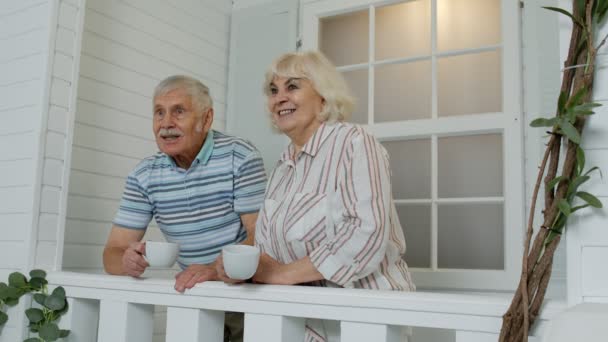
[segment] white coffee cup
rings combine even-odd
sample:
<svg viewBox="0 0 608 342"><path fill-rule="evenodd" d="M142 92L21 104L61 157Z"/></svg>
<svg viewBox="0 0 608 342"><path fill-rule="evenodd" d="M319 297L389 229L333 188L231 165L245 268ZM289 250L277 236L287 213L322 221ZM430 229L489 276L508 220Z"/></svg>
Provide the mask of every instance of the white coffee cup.
<svg viewBox="0 0 608 342"><path fill-rule="evenodd" d="M224 269L229 278L240 280L245 280L251 278L256 272L259 260L260 252L257 247L246 245L229 245L231 246L226 246L222 249Z"/></svg>
<svg viewBox="0 0 608 342"><path fill-rule="evenodd" d="M169 267L173 266L177 259L179 252L179 245L176 243L166 242L150 241L146 241L145 246L145 258L151 267Z"/></svg>

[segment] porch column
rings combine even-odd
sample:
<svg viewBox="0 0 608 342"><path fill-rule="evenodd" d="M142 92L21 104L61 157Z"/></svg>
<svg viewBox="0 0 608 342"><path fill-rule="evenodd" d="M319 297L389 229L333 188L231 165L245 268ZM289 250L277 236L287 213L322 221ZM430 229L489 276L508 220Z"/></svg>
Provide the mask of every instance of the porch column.
<svg viewBox="0 0 608 342"><path fill-rule="evenodd" d="M62 315L59 325L60 329L66 329L71 331L65 341L70 342L97 342L97 324L99 320L99 301L90 299L67 298L69 309L63 317Z"/></svg>
<svg viewBox="0 0 608 342"><path fill-rule="evenodd" d="M131 303L107 300L102 300L100 307L100 316L98 336L98 342L137 342L152 341L153 333L153 317L154 305L135 304Z"/></svg>
<svg viewBox="0 0 608 342"><path fill-rule="evenodd" d="M245 313L244 336L244 342L272 342L295 341L303 341L304 333L304 318L280 316L275 315L253 314Z"/></svg>
<svg viewBox="0 0 608 342"><path fill-rule="evenodd" d="M167 323L166 342L196 342L200 341L219 342L223 342L224 326L224 312L220 311L204 310L187 308L167 307Z"/></svg>
<svg viewBox="0 0 608 342"><path fill-rule="evenodd" d="M354 322L342 321L341 324L341 342L365 342L369 341L388 342L401 342L400 337L400 333L403 327L389 325Z"/></svg>

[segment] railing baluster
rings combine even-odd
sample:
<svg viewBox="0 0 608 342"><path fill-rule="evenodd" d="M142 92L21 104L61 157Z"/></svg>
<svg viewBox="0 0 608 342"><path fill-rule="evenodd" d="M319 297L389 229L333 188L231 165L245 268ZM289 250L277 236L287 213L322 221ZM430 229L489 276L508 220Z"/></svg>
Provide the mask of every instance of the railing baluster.
<svg viewBox="0 0 608 342"><path fill-rule="evenodd" d="M167 325L166 342L196 342L200 341L213 342L222 342L224 330L224 312L220 311L204 310L187 308L167 307Z"/></svg>
<svg viewBox="0 0 608 342"><path fill-rule="evenodd" d="M366 342L370 341L379 342L402 342L402 327L389 325L354 322L342 321L341 324L341 342Z"/></svg>
<svg viewBox="0 0 608 342"><path fill-rule="evenodd" d="M67 298L69 309L65 315L61 317L59 325L61 329L67 329L71 331L65 341L70 342L97 342L97 332L99 317L99 301L90 299Z"/></svg>
<svg viewBox="0 0 608 342"><path fill-rule="evenodd" d="M98 342L147 342L152 341L153 331L153 319L154 305L138 304L106 300L102 300L100 307L100 314Z"/></svg>
<svg viewBox="0 0 608 342"><path fill-rule="evenodd" d="M244 342L264 342L303 341L304 333L304 327L305 319L303 318L281 316L273 315L255 314L245 313Z"/></svg>
<svg viewBox="0 0 608 342"><path fill-rule="evenodd" d="M493 342L498 341L499 335L491 333L476 332L468 331L460 331L456 330L456 342Z"/></svg>

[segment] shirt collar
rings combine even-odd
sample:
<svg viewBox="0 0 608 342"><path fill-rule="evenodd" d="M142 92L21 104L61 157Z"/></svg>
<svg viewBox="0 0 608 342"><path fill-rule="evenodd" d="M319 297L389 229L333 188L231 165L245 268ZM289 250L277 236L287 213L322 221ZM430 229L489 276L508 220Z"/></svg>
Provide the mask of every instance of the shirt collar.
<svg viewBox="0 0 608 342"><path fill-rule="evenodd" d="M208 132L202 147L201 149L195 158L193 162L193 167L195 163L200 164L206 165L208 162L212 153L214 146L214 132L211 128ZM169 162L173 167L177 167L175 161L168 154L164 154Z"/></svg>
<svg viewBox="0 0 608 342"><path fill-rule="evenodd" d="M302 148L301 152L309 155L313 157L317 154L323 144L333 131L340 123L331 123L323 122L317 129L310 139L306 143ZM291 160L295 148L291 142L284 151L281 157L281 161Z"/></svg>

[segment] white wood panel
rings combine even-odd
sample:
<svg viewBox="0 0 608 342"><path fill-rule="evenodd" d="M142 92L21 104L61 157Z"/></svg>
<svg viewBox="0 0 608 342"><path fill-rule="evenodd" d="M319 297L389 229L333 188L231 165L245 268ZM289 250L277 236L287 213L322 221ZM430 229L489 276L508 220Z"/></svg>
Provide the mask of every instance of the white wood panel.
<svg viewBox="0 0 608 342"><path fill-rule="evenodd" d="M69 308L68 312L62 317L59 323L60 328L70 330L70 335L65 340L65 342L97 342L97 326L99 319L99 301L94 300L69 298L67 299Z"/></svg>
<svg viewBox="0 0 608 342"><path fill-rule="evenodd" d="M171 6L164 1L158 0L125 0L129 5L156 18L162 22L168 23L184 32L187 32L203 39L222 49L228 49L229 30L227 21L219 29L199 19L193 17Z"/></svg>
<svg viewBox="0 0 608 342"><path fill-rule="evenodd" d="M44 55L40 54L37 54L28 56L10 61L10 62L0 64L0 74L2 77L0 80L0 86L30 80L42 78L45 62ZM5 52L3 49L3 55Z"/></svg>
<svg viewBox="0 0 608 342"><path fill-rule="evenodd" d="M102 258L103 250L103 245L98 246L89 244L85 245L75 245L66 243L64 246L63 267L66 268L71 268L75 267L80 268L102 268L103 266Z"/></svg>
<svg viewBox="0 0 608 342"><path fill-rule="evenodd" d="M78 7L71 4L64 2L66 1L61 1L60 4L58 16L58 25L71 31L76 31L76 23L78 11Z"/></svg>
<svg viewBox="0 0 608 342"><path fill-rule="evenodd" d="M180 49L194 53L202 58L210 61L219 66L227 66L228 51L224 49L220 49L201 39L191 34L183 32L169 24L162 22L153 17L131 7L122 5L118 2L100 1L96 1L87 3L87 8L92 9L112 18L114 20L123 24L139 30L145 27L145 31L163 42L173 44Z"/></svg>
<svg viewBox="0 0 608 342"><path fill-rule="evenodd" d="M246 341L259 342L281 342L289 340L296 336L304 336L304 319L297 317L289 317L277 315L272 315L245 313L244 340ZM296 337L296 341L301 340Z"/></svg>
<svg viewBox="0 0 608 342"><path fill-rule="evenodd" d="M41 213L39 218L38 225L38 241L45 241L56 242L57 238L58 214Z"/></svg>
<svg viewBox="0 0 608 342"><path fill-rule="evenodd" d="M142 158L155 154L157 150L156 144L148 140L130 136L76 123L74 130L74 145L127 156L131 157Z"/></svg>
<svg viewBox="0 0 608 342"><path fill-rule="evenodd" d="M31 55L43 53L47 48L46 42L48 30L45 28L32 31L0 41L0 51L4 51L0 56L0 63L9 61L29 56Z"/></svg>
<svg viewBox="0 0 608 342"><path fill-rule="evenodd" d="M90 78L81 76L79 82L78 97L88 101L105 105L136 115L147 114L151 112L152 102L151 97L146 97L129 91L96 81ZM78 112L75 116L78 117Z"/></svg>
<svg viewBox="0 0 608 342"><path fill-rule="evenodd" d="M210 342L222 342L224 333L224 312L220 311L204 310L185 308L181 308L169 307L167 311L167 342L197 342L203 340Z"/></svg>
<svg viewBox="0 0 608 342"><path fill-rule="evenodd" d="M603 246L586 246L582 248L582 256L581 260L582 272L582 282L583 296L601 296L608 297L608 272L605 272L606 264L606 260L608 260L608 242ZM606 229L605 225L601 228Z"/></svg>
<svg viewBox="0 0 608 342"><path fill-rule="evenodd" d="M43 184L58 187L62 187L63 168L64 164L62 160L49 159L45 159L44 161L43 180Z"/></svg>
<svg viewBox="0 0 608 342"><path fill-rule="evenodd" d="M107 175L122 177L126 177L140 161L140 158L133 158L115 155L105 152L91 150L76 146L74 146L72 153L72 169Z"/></svg>
<svg viewBox="0 0 608 342"><path fill-rule="evenodd" d="M2 136L0 136L0 161L3 161L19 159L30 159L34 157L34 148L37 143L37 135L34 133L25 133L25 134Z"/></svg>
<svg viewBox="0 0 608 342"><path fill-rule="evenodd" d="M112 220L114 217L119 205L119 201L83 197L81 196L70 195L68 198L69 204L67 210L67 217L79 219L103 221Z"/></svg>
<svg viewBox="0 0 608 342"><path fill-rule="evenodd" d="M9 14L15 14L18 12L23 11L31 7L39 5L39 4L47 2L48 0L7 0L3 1L0 1L0 18Z"/></svg>
<svg viewBox="0 0 608 342"><path fill-rule="evenodd" d="M31 197L32 197L32 186L22 186L20 187L16 187L0 188L0 214L9 213L26 213L31 211L32 203Z"/></svg>
<svg viewBox="0 0 608 342"><path fill-rule="evenodd" d="M31 159L21 159L23 160L5 161L0 162L0 187L21 186L26 186L32 184L34 181L35 162Z"/></svg>
<svg viewBox="0 0 608 342"><path fill-rule="evenodd" d="M44 2L34 6L26 8L23 10L4 17L0 19L0 40L2 40L30 31L44 28L48 22L47 18L50 14L49 2Z"/></svg>
<svg viewBox="0 0 608 342"><path fill-rule="evenodd" d="M39 126L38 119L40 115L40 105L31 105L29 106L0 112L0 120L4 122L10 122L10 125L0 125L0 136L36 130Z"/></svg>
<svg viewBox="0 0 608 342"><path fill-rule="evenodd" d="M0 226L0 236L2 241L22 241L25 237L25 233L27 229L31 224L31 214L2 214L1 217L2 223ZM0 278L1 280L6 278Z"/></svg>
<svg viewBox="0 0 608 342"><path fill-rule="evenodd" d="M118 200L121 198L125 182L125 178L121 177L115 177L96 175L98 174L85 173L81 171L75 170L71 173L70 180L70 194L87 196L92 195L103 198Z"/></svg>
<svg viewBox="0 0 608 342"><path fill-rule="evenodd" d="M68 112L66 108L59 107L54 105L50 105L49 111L49 115L47 125L48 129L57 133L67 135L68 117Z"/></svg>
<svg viewBox="0 0 608 342"><path fill-rule="evenodd" d="M65 156L65 136L62 134L50 131L47 131L46 137L45 156L49 158L59 159L60 160L64 160Z"/></svg>
<svg viewBox="0 0 608 342"><path fill-rule="evenodd" d="M135 29L112 20L98 12L89 10L87 13L85 25L86 29L139 52L155 58L161 61L184 68L203 75L205 81L210 82L214 82L220 85L225 85L226 81L227 71L225 67L221 64L206 62L202 56L177 48L174 43L162 41L146 32L139 29Z"/></svg>
<svg viewBox="0 0 608 342"><path fill-rule="evenodd" d="M79 100L77 105L78 111L77 122L84 124L107 129L133 136L142 138L147 140L154 141L154 134L152 128L152 119L151 106L149 113L142 113L142 116L123 112L107 106L83 100Z"/></svg>
<svg viewBox="0 0 608 342"><path fill-rule="evenodd" d="M75 32L61 27L58 27L56 35L55 50L59 51L67 55L72 56L74 55L75 39L76 37Z"/></svg>
<svg viewBox="0 0 608 342"><path fill-rule="evenodd" d="M583 147L586 149L604 149L608 150L608 101L598 101L603 105L595 109L595 114L590 116L586 124L584 133L583 134ZM608 86L606 90L608 93Z"/></svg>
<svg viewBox="0 0 608 342"><path fill-rule="evenodd" d="M61 107L68 108L70 101L70 96L71 88L70 83L63 80L56 78L52 79L51 87L50 100L52 105L56 105Z"/></svg>
<svg viewBox="0 0 608 342"><path fill-rule="evenodd" d="M485 333L465 331L456 331L456 342L493 342L497 341L499 336L497 334Z"/></svg>
<svg viewBox="0 0 608 342"><path fill-rule="evenodd" d="M152 340L153 306L151 305L133 304L124 302L108 301L101 301L100 306L98 334L98 342L117 342L148 341Z"/></svg>
<svg viewBox="0 0 608 342"><path fill-rule="evenodd" d="M596 166L599 167L603 175L603 177L596 171L590 174L591 178L588 182L584 184L581 188L597 196L608 197L608 149L600 149L596 150L586 150L585 154L586 156L586 169ZM605 206L608 206L608 203L604 203ZM606 136L608 136L608 132L605 132Z"/></svg>
<svg viewBox="0 0 608 342"><path fill-rule="evenodd" d="M58 78L64 81L70 82L72 79L72 75L74 59L72 56L68 56L60 52L56 52L54 58L53 63L54 63L52 72L54 77Z"/></svg>
<svg viewBox="0 0 608 342"><path fill-rule="evenodd" d="M34 268L49 270L55 269L55 264L57 249L57 243L50 241L38 241L36 247Z"/></svg>
<svg viewBox="0 0 608 342"><path fill-rule="evenodd" d="M42 94L42 89L43 83L40 79L36 79L12 85L7 87L3 87L0 93L0 112L21 108L37 104L40 102L40 98ZM2 50L1 46L0 50Z"/></svg>
<svg viewBox="0 0 608 342"><path fill-rule="evenodd" d="M70 232L64 237L67 244L83 244L104 245L106 242L111 229L113 217L108 217L106 222L87 221L75 219L68 219L66 222L66 232Z"/></svg>
<svg viewBox="0 0 608 342"><path fill-rule="evenodd" d="M83 33L83 45L82 49L87 55L96 57L123 67L160 80L171 75L178 74L188 74L198 78L210 88L211 95L216 102L225 103L225 86L209 80L206 80L202 73L196 70L192 70L170 62L160 60L155 57L132 49L108 40L87 31ZM83 75L90 71L82 70ZM151 99L152 91L149 96ZM201 70L203 68L201 63Z"/></svg>
<svg viewBox="0 0 608 342"><path fill-rule="evenodd" d="M40 207L40 211L44 213L50 213L54 214L59 213L60 199L61 193L60 188L43 185L41 192Z"/></svg>
<svg viewBox="0 0 608 342"><path fill-rule="evenodd" d="M80 5L81 3L80 4L79 0L61 0L62 2L70 4L76 7Z"/></svg>
<svg viewBox="0 0 608 342"><path fill-rule="evenodd" d="M0 241L0 267L5 268L23 268L27 259L26 254L27 251L24 247L24 243L20 242L10 241L8 242Z"/></svg>
<svg viewBox="0 0 608 342"><path fill-rule="evenodd" d="M230 14L223 13L217 10L208 4L206 4L202 1L192 0L164 0L173 7L180 10L180 12L184 13L188 16L201 20L204 26L212 27L216 30L222 32L230 32Z"/></svg>
<svg viewBox="0 0 608 342"><path fill-rule="evenodd" d="M400 338L400 333L401 327L378 324L374 324L342 321L340 329L340 340L343 342L362 342L367 341L390 342L395 342L402 341Z"/></svg>

